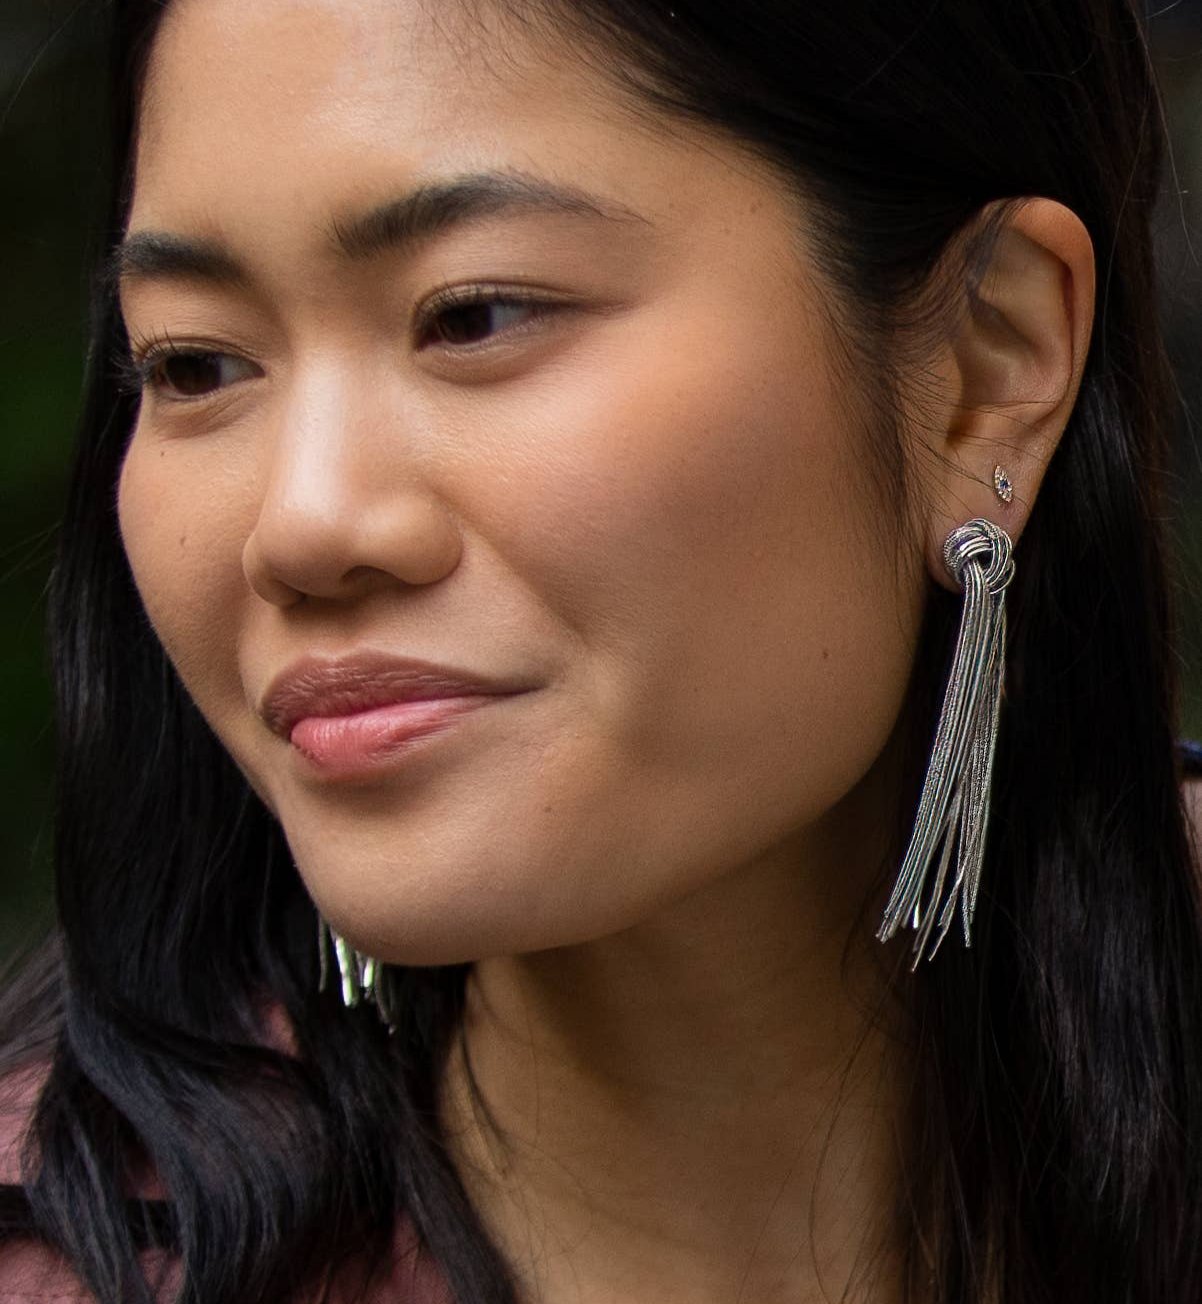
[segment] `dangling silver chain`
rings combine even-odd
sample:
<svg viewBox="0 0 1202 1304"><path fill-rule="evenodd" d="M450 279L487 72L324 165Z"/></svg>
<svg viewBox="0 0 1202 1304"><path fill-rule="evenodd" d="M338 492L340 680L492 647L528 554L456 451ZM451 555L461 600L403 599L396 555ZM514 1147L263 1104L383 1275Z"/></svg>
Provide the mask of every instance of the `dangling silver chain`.
<svg viewBox="0 0 1202 1304"><path fill-rule="evenodd" d="M965 591L960 628L912 836L877 935L882 942L890 939L905 925L916 931L912 969L917 967L934 933L928 956L933 957L949 931L959 904L965 945L971 945L971 925L978 896L990 802L990 786L1000 712L1006 630L1005 589L1013 578L1012 543L1005 530L979 517L951 531L942 551L947 569ZM950 858L958 842L955 872L949 883ZM940 855L930 887L931 866L938 849Z"/></svg>
<svg viewBox="0 0 1202 1304"><path fill-rule="evenodd" d="M395 1000L391 982L385 967L376 960L354 949L318 913L319 991L326 991L330 976L330 952L332 948L340 977L342 1002L345 1008L353 1008L363 1001L374 1004L381 1018L390 1029L395 1030L396 1022Z"/></svg>

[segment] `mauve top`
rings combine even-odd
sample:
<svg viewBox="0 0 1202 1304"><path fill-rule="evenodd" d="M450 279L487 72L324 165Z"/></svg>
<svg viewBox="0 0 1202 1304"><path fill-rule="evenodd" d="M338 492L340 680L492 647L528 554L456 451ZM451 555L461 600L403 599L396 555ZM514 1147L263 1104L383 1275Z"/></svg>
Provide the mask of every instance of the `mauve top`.
<svg viewBox="0 0 1202 1304"><path fill-rule="evenodd" d="M449 1304L454 1304L440 1269L421 1246L409 1221L401 1220L395 1231L390 1264L365 1283L362 1269L353 1263L330 1280L328 1292L318 1295L324 1304ZM59 1252L34 1240L0 1241L0 1304L28 1304L54 1301L60 1304L81 1304L96 1298L84 1287ZM44 1071L32 1070L6 1078L0 1085L0 1185L20 1186L20 1149ZM158 1300L167 1301L176 1298L180 1280L179 1261L166 1250L149 1250L140 1255L146 1278ZM140 1185L135 1195L148 1199L161 1198L162 1192L152 1180Z"/></svg>
<svg viewBox="0 0 1202 1304"><path fill-rule="evenodd" d="M454 1304L439 1268L422 1248L410 1223L402 1220L395 1232L391 1269L374 1277L365 1289L361 1272L335 1278L325 1299L330 1304L354 1301L360 1304ZM93 1299L57 1252L32 1240L0 1244L0 1304L30 1304L56 1301L60 1304L79 1304ZM0 1086L0 1185L20 1185L19 1148L39 1086L41 1073L32 1071L6 1079ZM143 1267L160 1300L173 1299L179 1284L179 1265L166 1251L157 1250L142 1253ZM1184 739L1178 744L1186 776L1202 775L1202 743ZM287 1035L277 1027L275 1040L287 1041ZM156 1193L147 1190L137 1193L152 1199Z"/></svg>

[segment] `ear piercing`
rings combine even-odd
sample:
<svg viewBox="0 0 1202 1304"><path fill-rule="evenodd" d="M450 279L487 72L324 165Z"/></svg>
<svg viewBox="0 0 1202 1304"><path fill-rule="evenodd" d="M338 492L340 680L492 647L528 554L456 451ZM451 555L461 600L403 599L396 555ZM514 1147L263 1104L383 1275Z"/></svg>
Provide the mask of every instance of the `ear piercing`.
<svg viewBox="0 0 1202 1304"><path fill-rule="evenodd" d="M1013 484L1008 475L1009 474L998 464L994 469L993 475L995 491L1001 500L1008 503L1012 500L1013 492Z"/></svg>

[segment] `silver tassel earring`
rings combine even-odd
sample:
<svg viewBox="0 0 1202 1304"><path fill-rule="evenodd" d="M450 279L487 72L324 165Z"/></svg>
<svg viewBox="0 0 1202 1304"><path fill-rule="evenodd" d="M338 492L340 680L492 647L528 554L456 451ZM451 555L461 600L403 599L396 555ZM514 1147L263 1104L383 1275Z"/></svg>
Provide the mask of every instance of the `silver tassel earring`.
<svg viewBox="0 0 1202 1304"><path fill-rule="evenodd" d="M1005 591L1014 574L1011 539L1001 527L979 517L951 531L942 549L945 566L964 591L961 623L912 836L877 936L884 943L906 925L916 930L912 969L916 969L934 933L928 956L933 957L949 931L959 904L965 945L971 945L970 930L977 899L989 811L990 786L1001 702L1006 628ZM1002 472L1003 484L995 486L999 497L1008 502L1011 484ZM950 860L958 842L955 875L949 880ZM933 883L928 881L938 851Z"/></svg>
<svg viewBox="0 0 1202 1304"><path fill-rule="evenodd" d="M381 1018L391 1030L395 1030L395 1016L393 995L386 971L378 961L353 948L318 914L319 991L326 991L330 977L330 955L332 951L339 972L342 1003L346 1009L354 1008L362 1001L374 1004Z"/></svg>

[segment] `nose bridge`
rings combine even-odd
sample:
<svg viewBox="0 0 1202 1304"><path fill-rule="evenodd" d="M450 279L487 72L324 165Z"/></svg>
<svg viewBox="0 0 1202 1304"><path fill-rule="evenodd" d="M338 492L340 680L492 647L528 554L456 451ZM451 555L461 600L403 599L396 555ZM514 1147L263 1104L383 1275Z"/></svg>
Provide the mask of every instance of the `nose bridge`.
<svg viewBox="0 0 1202 1304"><path fill-rule="evenodd" d="M244 549L244 570L250 586L271 602L287 606L301 595L344 597L380 582L431 583L453 568L459 557L458 528L422 479L420 460L413 453L403 411L382 410L381 391L347 364L329 363L297 372L262 438L261 495L257 517Z"/></svg>
<svg viewBox="0 0 1202 1304"><path fill-rule="evenodd" d="M337 552L346 545L346 536L364 507L358 455L364 451L359 424L364 419L345 369L328 364L299 369L283 394L269 433L263 440L263 492L256 529L272 547L301 550L309 547Z"/></svg>

